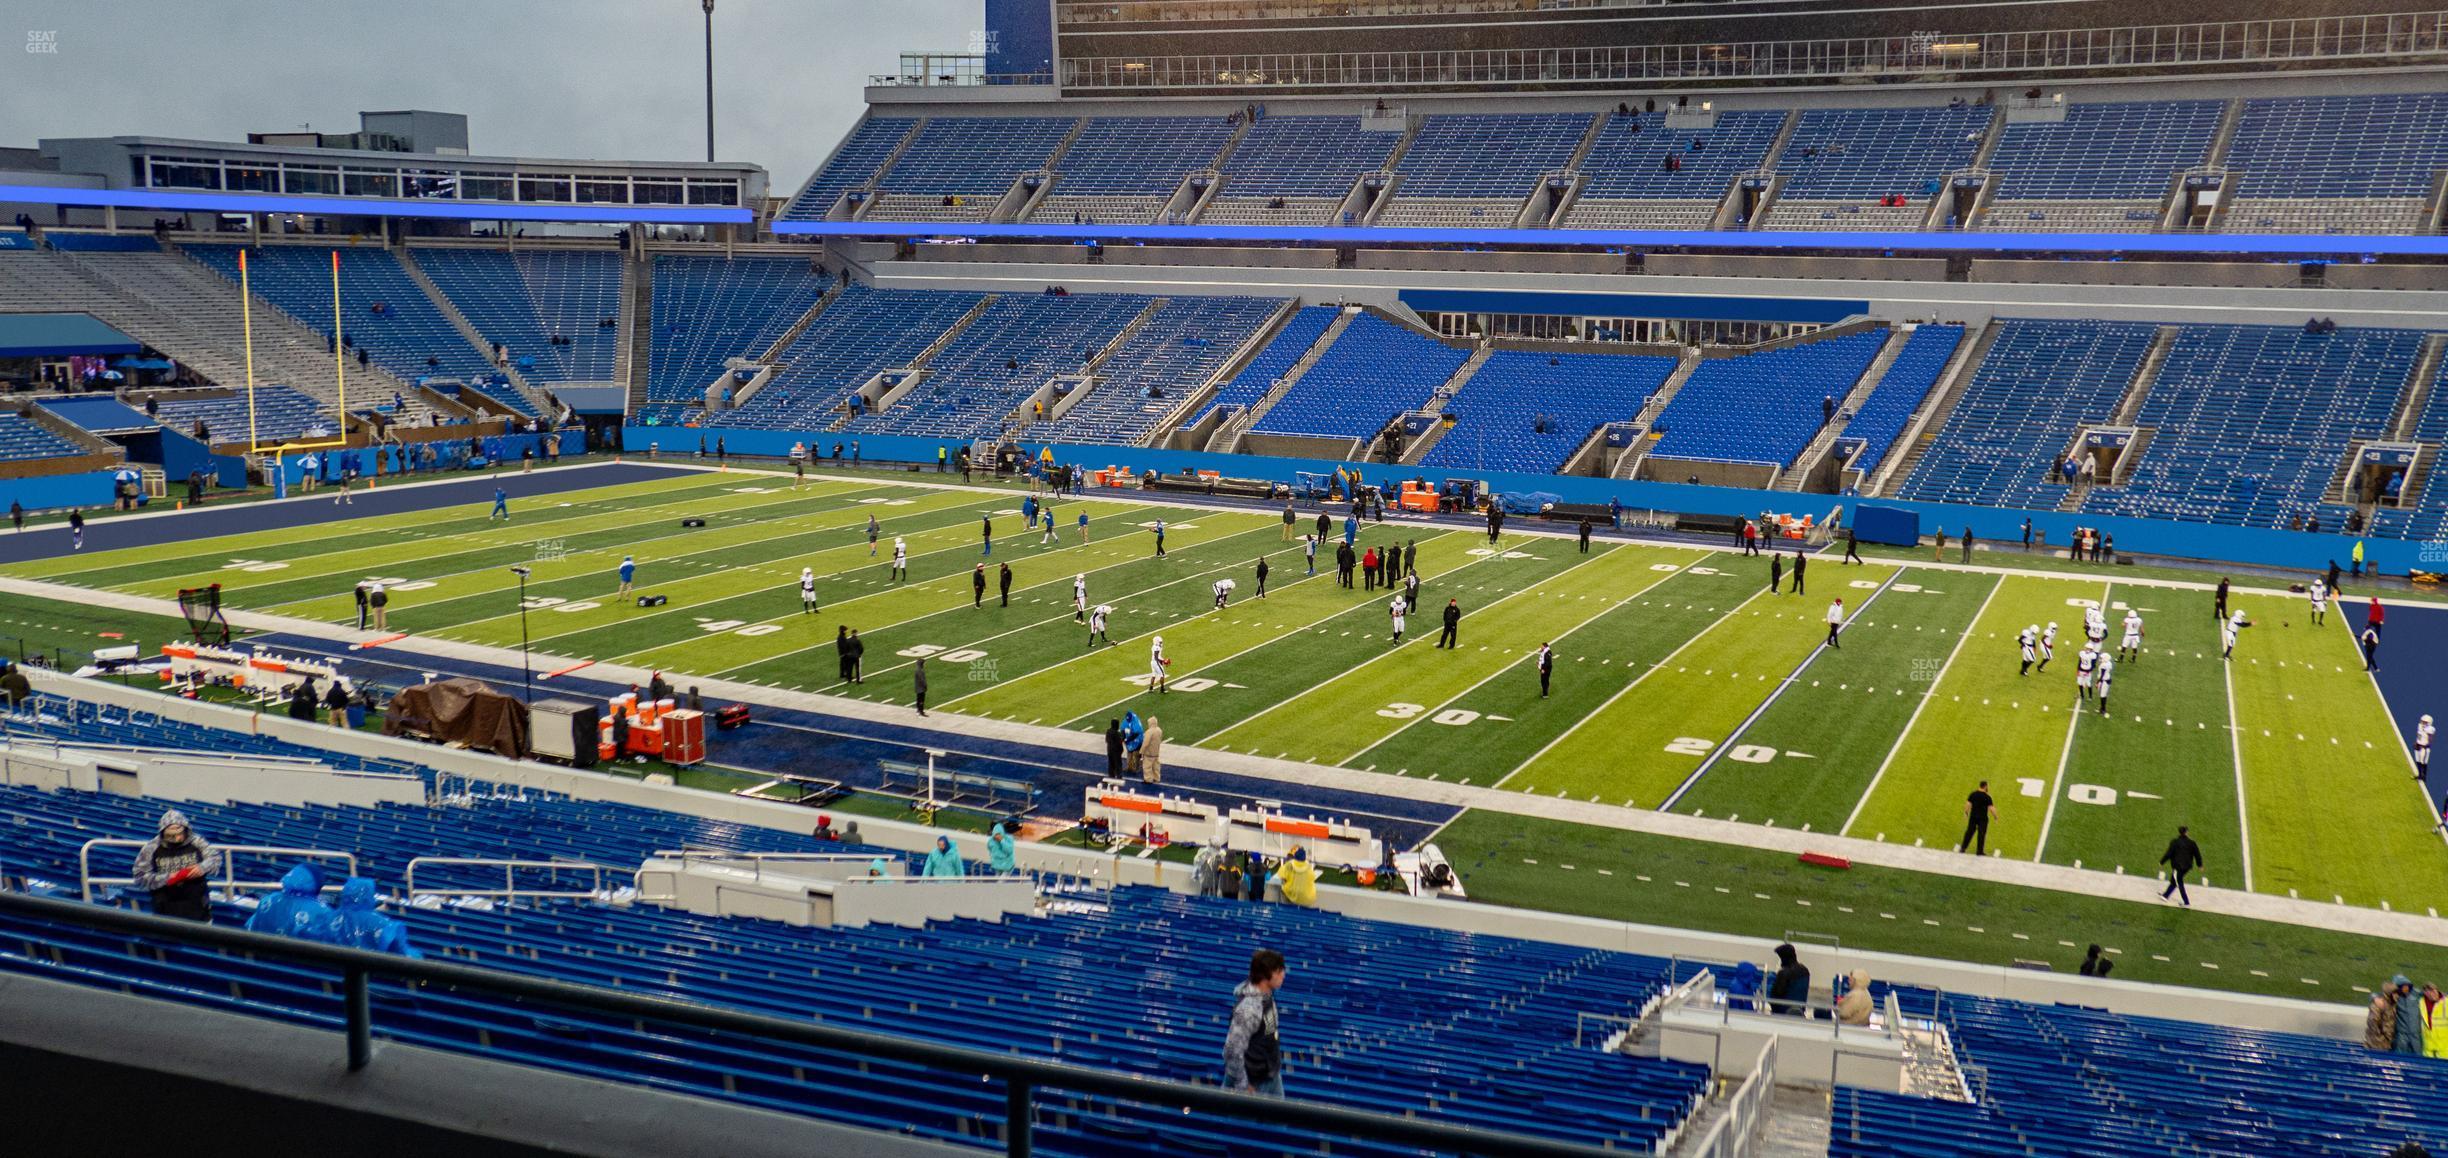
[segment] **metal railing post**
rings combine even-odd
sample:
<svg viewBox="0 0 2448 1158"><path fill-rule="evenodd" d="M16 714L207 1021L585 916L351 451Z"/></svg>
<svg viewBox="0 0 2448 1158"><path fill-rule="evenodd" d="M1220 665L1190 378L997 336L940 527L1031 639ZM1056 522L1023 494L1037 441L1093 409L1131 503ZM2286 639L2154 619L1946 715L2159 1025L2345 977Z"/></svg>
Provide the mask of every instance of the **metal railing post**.
<svg viewBox="0 0 2448 1158"><path fill-rule="evenodd" d="M344 974L348 1068L351 1072L362 1071L371 1062L372 1034L368 973L362 967L350 966Z"/></svg>
<svg viewBox="0 0 2448 1158"><path fill-rule="evenodd" d="M1014 1076L1006 1079L1007 1094L1006 1143L1007 1158L1029 1158L1032 1152L1033 1110L1033 1085L1025 1079Z"/></svg>

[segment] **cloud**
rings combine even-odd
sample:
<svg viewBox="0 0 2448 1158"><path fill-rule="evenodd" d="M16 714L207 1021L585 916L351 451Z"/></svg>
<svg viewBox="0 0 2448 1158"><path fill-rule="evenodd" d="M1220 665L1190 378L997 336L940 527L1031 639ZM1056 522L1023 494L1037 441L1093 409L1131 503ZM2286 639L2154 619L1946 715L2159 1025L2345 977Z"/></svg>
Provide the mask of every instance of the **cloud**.
<svg viewBox="0 0 2448 1158"><path fill-rule="evenodd" d="M696 0L0 0L0 51L13 54L0 73L0 145L28 146L41 137L147 135L240 141L248 131L353 131L360 110L415 108L468 114L473 152L484 154L590 159L691 160L704 157L704 18ZM983 0L718 0L715 24L717 158L765 165L779 194L794 191L859 116L866 77L894 71L901 50L962 51L982 21ZM56 33L53 54L20 53L29 33Z"/></svg>

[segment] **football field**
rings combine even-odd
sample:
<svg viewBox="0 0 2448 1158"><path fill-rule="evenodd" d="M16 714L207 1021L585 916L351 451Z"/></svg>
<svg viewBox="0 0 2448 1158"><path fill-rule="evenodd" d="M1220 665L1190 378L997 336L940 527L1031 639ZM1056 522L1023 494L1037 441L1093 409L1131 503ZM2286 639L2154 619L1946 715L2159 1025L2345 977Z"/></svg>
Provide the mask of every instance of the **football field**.
<svg viewBox="0 0 2448 1158"><path fill-rule="evenodd" d="M2216 885L2423 913L2448 896L2448 856L2387 707L2362 667L2344 615L2311 626L2301 596L2239 588L2231 602L2255 621L2225 661L2206 586L2017 568L2012 553L1984 554L1975 570L1813 556L1802 593L1768 590L1768 561L1692 544L1600 541L1584 554L1570 537L1407 521L1361 524L1356 550L1415 550L1422 598L1396 641L1385 591L1338 584L1327 547L1313 576L1275 510L1184 507L1117 490L1055 500L1053 536L1022 526L1017 491L944 485L936 475L850 480L679 470L648 481L523 497L514 474L507 521L483 503L306 525L267 504L258 530L160 545L88 550L0 566L11 577L160 597L217 581L229 606L355 627L354 584L376 578L391 592L390 631L516 650L524 631L538 665L601 661L881 702L908 704L915 661L929 659L930 710L1099 733L1126 710L1161 719L1170 744L1946 849L1964 834L1964 797L1983 779L2000 806L1987 838L1990 853L2149 877L2176 825L2190 825ZM2118 665L2107 713L2078 699L2073 673L2086 605L2116 624L2133 608L2147 625L2142 654ZM2017 634L2052 622L2061 629L2052 662L2023 675ZM866 641L864 683L842 684L835 640L847 628ZM1106 644L1075 618L1074 581L1113 612ZM615 598L623 556L636 558L637 592L667 599L645 607ZM1456 647L1439 647L1440 613L1450 599L1462 612ZM1171 658L1169 691L1149 689L1151 644ZM1554 670L1543 695L1534 655L1551 644ZM1830 648L1827 616L1839 598L1846 629ZM802 609L801 571L813 573L819 609ZM1228 577L1237 587L1219 611L1212 587Z"/></svg>

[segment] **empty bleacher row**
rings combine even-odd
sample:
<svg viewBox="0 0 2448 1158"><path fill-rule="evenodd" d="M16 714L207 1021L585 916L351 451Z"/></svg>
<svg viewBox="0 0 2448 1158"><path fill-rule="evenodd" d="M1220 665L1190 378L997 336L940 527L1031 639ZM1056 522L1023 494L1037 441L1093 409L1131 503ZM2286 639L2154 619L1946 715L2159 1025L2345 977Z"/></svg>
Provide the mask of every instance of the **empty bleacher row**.
<svg viewBox="0 0 2448 1158"><path fill-rule="evenodd" d="M328 339L334 334L333 253L339 260L340 332L349 342L365 350L374 362L402 380L438 375L468 379L493 372L488 356L470 343L407 273L393 253L383 248L264 246L248 249L248 281L253 293ZM239 246L212 244L185 247L189 254L233 283L240 281Z"/></svg>
<svg viewBox="0 0 2448 1158"><path fill-rule="evenodd" d="M1573 169L1584 179L1564 228L1706 228L1736 176L1760 170L1777 184L1766 215L1736 228L1887 230L1964 226L1932 203L1957 171L1985 169L1993 200L1971 226L2001 231L2154 231L2177 176L2198 168L2224 169L2232 202L2217 227L2240 232L2408 232L2432 228L2438 179L2448 168L2448 93L2209 100L2071 102L2062 115L2011 119L1991 104L1720 110L1709 129L1667 129L1668 112L1432 113L1383 123L1352 115L1269 115L1247 125L1220 116L871 118L861 122L783 214L785 221L822 220L855 191L876 193L868 220L985 221L1022 173L1048 169L1054 177L1032 220L1152 223L1189 174L1207 169L1229 142L1220 182L1197 220L1217 225L1329 225L1362 176L1394 167L1392 191L1367 223L1391 227L1512 227L1544 173ZM2228 117L2237 120L2231 145L2216 147Z"/></svg>
<svg viewBox="0 0 2448 1158"><path fill-rule="evenodd" d="M1825 422L1829 401L1845 398L1868 369L1888 335L1876 328L1768 351L1702 361L1658 417L1656 428L1662 434L1650 457L1787 465L1802 451Z"/></svg>
<svg viewBox="0 0 2448 1158"><path fill-rule="evenodd" d="M856 416L844 427L845 432L967 438L1002 432L1010 422L1019 420L1028 399L1056 376L1083 374L1154 299L1134 294L1053 295L1049 294L998 295L927 364L925 375L889 408Z"/></svg>
<svg viewBox="0 0 2448 1158"><path fill-rule="evenodd" d="M1185 397L1206 383L1286 304L1280 299L1233 297L1182 297L1166 300L1100 367L1094 387L1057 418L1024 431L1025 437L1067 442L1131 445L1143 441L1179 409Z"/></svg>
<svg viewBox="0 0 2448 1158"><path fill-rule="evenodd" d="M851 283L843 287L812 323L777 356L774 376L736 411L723 416L724 423L759 429L824 429L840 421L849 394L880 372L906 366L981 301L985 295L963 292L882 291Z"/></svg>
<svg viewBox="0 0 2448 1158"><path fill-rule="evenodd" d="M1050 916L905 927L804 928L573 899L398 907L423 953L457 963L934 1041L969 1044L990 1023L997 1049L1127 1074L1213 1082L1231 997L1253 944L1278 948L1300 977L1282 996L1287 1059L1302 1099L1644 1151L1661 1144L1707 1090L1706 1067L1575 1047L1582 1014L1636 1014L1672 975L1666 959L1127 888ZM978 1094L975 1079L828 1051L718 1038L566 1012L542 1024L531 1010L475 992L418 995L384 984L377 993L376 1025L390 1038L973 1145L994 1143L999 1093ZM586 864L626 870L659 849L837 853L909 863L898 853L627 805L480 790L431 805L338 806L180 803L197 831L216 843L343 851L387 893L405 888L409 861L425 856L563 863L569 868L519 870L520 888L585 892L594 887ZM224 1008L326 1023L335 1008L309 968L97 934L43 919L0 917L0 967ZM164 802L107 794L0 787L0 822L13 835L6 871L40 890L75 893L86 841L151 837ZM1257 1143L1288 1153L1324 1152L1321 1138L1278 1126L1204 1121L1172 1109L1124 1107L1093 1128L1050 1117L1036 1139L1042 1153L1136 1153L1161 1135L1170 1147ZM107 729L85 724L32 725L76 740L210 747L219 731L112 718ZM415 883L422 892L500 888L499 867L423 865ZM271 880L288 862L254 853L244 879ZM1399 1149L1334 1141L1330 1152L1395 1158ZM118 875L124 848L95 860L99 875ZM1335 970L1331 962L1363 958L1369 970ZM235 923L245 911L225 898L221 918ZM990 995L975 989L980 975L998 978Z"/></svg>
<svg viewBox="0 0 2448 1158"><path fill-rule="evenodd" d="M1967 1103L1839 1087L1832 1106L1829 1154L1834 1158L2155 1158L2167 1155L2280 1155L2331 1158L2393 1153L2403 1141L2419 1141L2435 1153L2448 1144L2448 1127L2436 1110L2448 1093L2448 1062L2365 1050L2361 1043L1951 993L1935 1006L1927 991L1897 990L1898 998L1913 1016L1935 1013L1948 1029L1960 1061L1983 1074L1984 1101Z"/></svg>
<svg viewBox="0 0 2448 1158"><path fill-rule="evenodd" d="M1920 409L1964 337L1964 326L1925 324L1915 328L1889 368L1844 427L1845 437L1863 439L1863 451L1846 465L1868 477L1875 472L1915 412Z"/></svg>
<svg viewBox="0 0 2448 1158"><path fill-rule="evenodd" d="M823 274L809 259L762 257L718 258L658 253L653 260L646 407L632 413L633 421L677 422L688 406L701 405L731 357L762 357L817 300L827 285Z"/></svg>
<svg viewBox="0 0 2448 1158"><path fill-rule="evenodd" d="M1419 461L1430 469L1478 469L1551 473L1560 469L1598 425L1632 419L1673 372L1678 359L1660 355L1557 353L1499 349L1490 355L1444 408L1455 424Z"/></svg>
<svg viewBox="0 0 2448 1158"><path fill-rule="evenodd" d="M1253 432L1332 439L1369 439L1398 414L1421 405L1465 363L1469 354L1382 318L1366 314L1356 317L1331 346L1252 427Z"/></svg>
<svg viewBox="0 0 2448 1158"><path fill-rule="evenodd" d="M567 382L601 382L613 379L618 353L622 254L602 251L503 251L495 249L427 248L409 255L485 340L504 345L528 382L541 387Z"/></svg>
<svg viewBox="0 0 2448 1158"><path fill-rule="evenodd" d="M2112 419L2158 333L2148 324L2075 321L2007 320L1999 322L1996 338L1930 448L1897 492L1902 499L2051 510L2062 499L2065 487L2047 481L2053 467L2065 457L2080 426Z"/></svg>
<svg viewBox="0 0 2448 1158"><path fill-rule="evenodd" d="M1277 383L1327 331L1341 311L1332 306L1307 306L1300 308L1251 360L1223 384L1184 428L1195 426L1217 410L1245 410L1261 401Z"/></svg>
<svg viewBox="0 0 2448 1158"><path fill-rule="evenodd" d="M196 262L163 249L151 238L52 231L46 235L54 250L8 250L0 259L0 311L76 312L92 315L192 370L203 379L226 388L242 388L247 380L244 337L248 330L239 299L231 283ZM280 312L257 308L252 323L255 383L287 385L333 410L337 401L335 370L324 333ZM404 393L407 383L379 367L351 368L352 409L388 408L393 393ZM399 417L421 420L427 408L408 397ZM329 288L325 288L322 317L329 321Z"/></svg>
<svg viewBox="0 0 2448 1158"><path fill-rule="evenodd" d="M13 462L80 455L86 453L82 447L33 420L14 411L0 411L0 461Z"/></svg>

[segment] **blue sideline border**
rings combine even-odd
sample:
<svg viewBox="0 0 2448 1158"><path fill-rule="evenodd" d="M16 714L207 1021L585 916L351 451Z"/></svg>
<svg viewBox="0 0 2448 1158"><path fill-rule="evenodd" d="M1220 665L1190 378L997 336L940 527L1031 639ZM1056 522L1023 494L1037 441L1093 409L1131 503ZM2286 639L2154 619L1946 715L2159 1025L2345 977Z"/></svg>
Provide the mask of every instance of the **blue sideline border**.
<svg viewBox="0 0 2448 1158"><path fill-rule="evenodd" d="M1326 245L1411 244L1556 248L1939 251L2002 251L2054 253L2229 254L2280 257L2331 255L2448 256L2448 235L2206 234L2094 233L1642 230L1347 227L1288 228L1264 226L1178 225L1071 225L1055 223L978 224L950 222L775 222L769 228L777 235L921 240L929 238L1044 240L1126 244L1140 242L1224 242Z"/></svg>
<svg viewBox="0 0 2448 1158"><path fill-rule="evenodd" d="M1818 517L1842 507L1847 525L1857 525L1856 507L1902 512L1914 520L1916 534L1944 530L1952 540L1968 526L1981 541L2019 544L2025 518L2056 547L2071 543L2076 527L2090 527L2113 537L2119 551L2301 570L2321 570L2331 561L2347 567L2356 541L2364 543L2367 567L2402 575L2412 566L2448 570L2448 547L2407 541L2101 515L1826 495L1791 496L1752 489L1499 471L1437 471L1330 460L1196 452L1122 446L1032 442L1020 443L1033 456L1050 447L1057 460L1095 468L1114 467L1171 474L1208 469L1229 477L1292 483L1296 474L1359 468L1365 480L1474 478L1502 494L1543 493L1564 502L1603 504L1614 498L1627 508L1713 515L1755 515L1767 509ZM719 440L729 454L784 458L794 442L805 442L812 453L828 459L835 442L847 448L854 438L846 433L667 426L624 426L624 450L686 456ZM951 455L966 442L899 436L863 435L855 437L863 461L934 463L939 446Z"/></svg>

